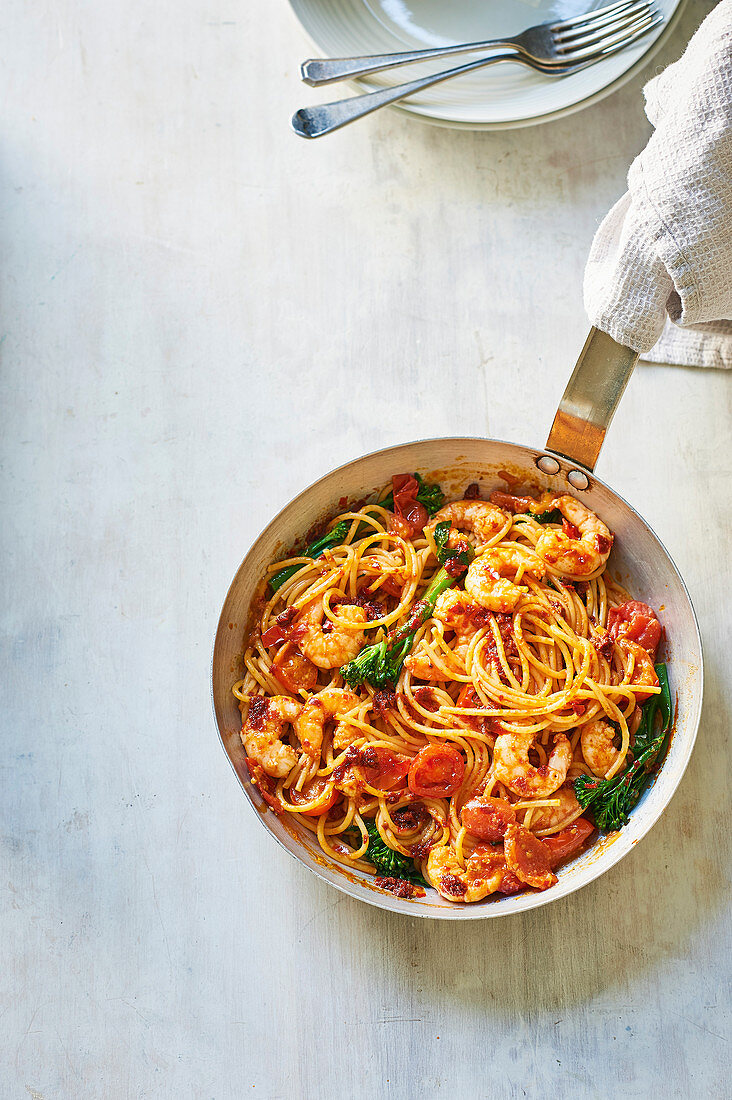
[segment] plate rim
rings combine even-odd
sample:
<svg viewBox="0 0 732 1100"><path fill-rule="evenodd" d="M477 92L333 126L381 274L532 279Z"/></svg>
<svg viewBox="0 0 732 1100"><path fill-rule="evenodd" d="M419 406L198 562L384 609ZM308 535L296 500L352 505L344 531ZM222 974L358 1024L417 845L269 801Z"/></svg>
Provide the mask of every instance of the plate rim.
<svg viewBox="0 0 732 1100"><path fill-rule="evenodd" d="M652 59L675 30L686 7L687 0L675 0L675 6L668 19L658 36L629 68L592 94L562 108L520 119L508 119L503 121L485 122L441 118L418 109L404 101L388 105L387 109L436 127L455 130L485 132L521 129L562 119L587 108L601 101L635 77ZM296 7L298 0L288 0L289 6L305 38L321 58L327 56L320 45L313 39L301 20ZM359 95L377 89L371 85L364 79L355 79L342 82Z"/></svg>

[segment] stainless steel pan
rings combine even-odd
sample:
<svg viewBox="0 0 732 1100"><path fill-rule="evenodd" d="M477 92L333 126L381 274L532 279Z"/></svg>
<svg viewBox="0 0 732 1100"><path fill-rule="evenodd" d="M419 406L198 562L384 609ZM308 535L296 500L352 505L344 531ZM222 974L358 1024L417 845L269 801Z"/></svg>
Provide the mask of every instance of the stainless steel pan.
<svg viewBox="0 0 732 1100"><path fill-rule="evenodd" d="M566 896L602 874L629 852L659 818L681 780L691 754L701 712L703 676L701 642L693 608L681 576L657 536L633 508L592 473L604 436L638 356L593 328L560 405L544 452L502 441L468 438L439 438L414 442L374 452L340 467L308 487L274 518L254 543L233 580L220 617L213 653L213 706L221 740L245 794L260 822L293 856L327 882L351 896L395 912L446 919L476 919L526 911ZM605 838L562 871L557 885L547 891L469 905L451 904L432 891L422 900L404 900L374 888L371 876L352 872L328 861L306 831L301 835L288 814L285 821L268 811L249 780L240 739L240 714L230 689L237 676L251 604L268 564L282 557L313 525L341 511L340 498L360 499L384 485L395 472L415 471L439 481L448 497L459 497L468 483L479 480L483 489L506 488L505 474L554 492L569 491L602 517L617 537L608 568L638 597L660 610L666 629L666 653L672 692L677 701L676 727L666 761L656 779L633 812L629 823L617 834Z"/></svg>

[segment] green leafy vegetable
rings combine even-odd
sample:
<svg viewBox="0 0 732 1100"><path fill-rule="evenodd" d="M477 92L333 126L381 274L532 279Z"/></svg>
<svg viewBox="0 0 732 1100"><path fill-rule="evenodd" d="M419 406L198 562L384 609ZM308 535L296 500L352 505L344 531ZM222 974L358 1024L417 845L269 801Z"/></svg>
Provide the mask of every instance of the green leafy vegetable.
<svg viewBox="0 0 732 1100"><path fill-rule="evenodd" d="M666 665L660 662L655 667L661 689L660 694L653 696L643 707L641 722L635 736L633 751L636 759L621 774L609 780L583 775L574 780L575 795L583 809L591 809L598 828L604 832L618 830L628 819L629 813L637 803L649 780L651 772L663 754L672 721L673 711ZM656 718L660 710L661 730L656 734Z"/></svg>
<svg viewBox="0 0 732 1100"><path fill-rule="evenodd" d="M440 565L443 565L448 556L447 542L449 538L451 527L450 521L444 521L437 524L434 529L433 536L437 552L437 559Z"/></svg>
<svg viewBox="0 0 732 1100"><path fill-rule="evenodd" d="M413 607L405 623L387 637L378 642L366 647L350 662L341 668L341 674L346 683L353 689L366 682L378 690L396 682L405 659L411 648L418 629L433 613L436 601L442 592L449 588L466 568L473 555L472 547L466 543L465 548L450 555L445 561L451 571L443 565L434 576L423 597Z"/></svg>
<svg viewBox="0 0 732 1100"><path fill-rule="evenodd" d="M349 521L343 520L334 526L332 530L310 544L302 556L316 558L322 555L324 551L343 542L347 535L351 525ZM276 592L281 586L301 569L303 565L292 565L281 570L271 576L268 582L272 592Z"/></svg>
<svg viewBox="0 0 732 1100"><path fill-rule="evenodd" d="M430 885L416 869L413 859L405 856L387 846L384 842L373 819L366 819L364 824L369 836L369 845L363 858L372 863L380 876L405 880L426 887Z"/></svg>
<svg viewBox="0 0 732 1100"><path fill-rule="evenodd" d="M445 499L444 494L438 484L429 484L425 483L419 474L415 473L415 478L419 485L417 496L417 500L424 505L427 510L429 515L432 516L440 509Z"/></svg>
<svg viewBox="0 0 732 1100"><path fill-rule="evenodd" d="M433 516L440 508L444 500L444 494L438 484L431 484L425 483L422 477L415 471L414 476L419 486L416 497L417 501L424 505L429 515ZM393 490L378 503L387 510L393 510L394 506Z"/></svg>
<svg viewBox="0 0 732 1100"><path fill-rule="evenodd" d="M547 524L554 523L561 524L563 520L563 516L559 509L554 508L540 513L536 513L530 512L529 515L540 524Z"/></svg>

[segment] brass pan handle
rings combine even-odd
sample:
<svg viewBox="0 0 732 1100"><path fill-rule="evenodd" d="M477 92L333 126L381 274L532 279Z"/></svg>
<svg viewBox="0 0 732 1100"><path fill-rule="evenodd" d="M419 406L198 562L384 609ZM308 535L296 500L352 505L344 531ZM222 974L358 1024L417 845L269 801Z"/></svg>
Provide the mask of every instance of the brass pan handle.
<svg viewBox="0 0 732 1100"><path fill-rule="evenodd" d="M615 412L640 353L618 343L601 330L592 327L557 410L547 442L546 449L577 463L589 471L593 470L601 449L607 429Z"/></svg>

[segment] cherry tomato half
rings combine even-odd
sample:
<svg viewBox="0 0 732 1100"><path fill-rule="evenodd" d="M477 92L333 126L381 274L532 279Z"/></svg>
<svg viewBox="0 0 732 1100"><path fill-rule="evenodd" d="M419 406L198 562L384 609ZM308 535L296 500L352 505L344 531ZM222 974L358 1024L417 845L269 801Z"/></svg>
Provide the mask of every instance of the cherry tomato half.
<svg viewBox="0 0 732 1100"><path fill-rule="evenodd" d="M411 759L406 756L395 753L383 746L373 746L363 750L362 759L357 766L365 781L372 787L378 790L390 791L403 785L400 781L406 777L410 769Z"/></svg>
<svg viewBox="0 0 732 1100"><path fill-rule="evenodd" d="M489 797L477 797L467 802L463 808L461 816L462 823L470 833L480 839L494 843L502 840L509 825L515 822L516 818L515 811L509 802L504 799Z"/></svg>
<svg viewBox="0 0 732 1100"><path fill-rule="evenodd" d="M397 523L397 533L403 534L408 538L413 538L421 532L429 518L427 510L417 499L419 484L411 474L393 475L392 481L394 508L394 516Z"/></svg>
<svg viewBox="0 0 732 1100"><path fill-rule="evenodd" d="M505 855L508 868L521 881L537 889L545 889L555 884L558 879L551 870L551 855L547 846L522 825L512 824L507 828L504 840Z"/></svg>
<svg viewBox="0 0 732 1100"><path fill-rule="evenodd" d="M580 816L576 821L560 832L548 837L542 838L542 843L549 849L551 856L551 866L554 867L568 858L581 848L594 830L593 824L587 819Z"/></svg>
<svg viewBox="0 0 732 1100"><path fill-rule="evenodd" d="M339 797L339 793L333 786L329 791L329 782L321 776L305 784L299 792L293 788L288 791L289 799L292 805L298 807L313 802L313 806L299 812L304 816L319 816L329 810Z"/></svg>
<svg viewBox="0 0 732 1100"><path fill-rule="evenodd" d="M625 638L642 646L653 658L662 636L663 628L652 608L646 604L639 601L628 601L615 608L611 608L608 613L608 630L613 639Z"/></svg>
<svg viewBox="0 0 732 1100"><path fill-rule="evenodd" d="M408 783L411 791L421 797L449 797L458 790L464 777L465 761L457 749L448 745L429 745L422 749L413 761L409 770Z"/></svg>
<svg viewBox="0 0 732 1100"><path fill-rule="evenodd" d="M302 689L312 691L317 683L318 669L291 643L287 643L277 653L273 662L273 672L277 679L291 692L296 693Z"/></svg>

